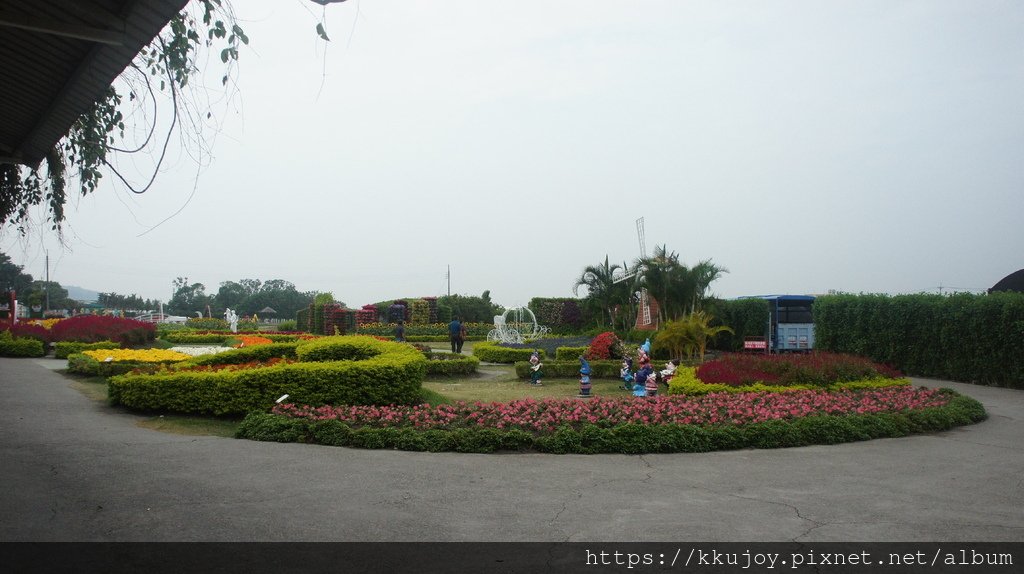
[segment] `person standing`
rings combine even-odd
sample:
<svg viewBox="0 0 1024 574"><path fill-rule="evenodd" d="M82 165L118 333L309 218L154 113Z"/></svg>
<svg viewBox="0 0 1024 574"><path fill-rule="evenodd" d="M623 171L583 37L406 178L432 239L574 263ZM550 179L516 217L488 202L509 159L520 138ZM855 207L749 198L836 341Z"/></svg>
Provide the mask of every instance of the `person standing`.
<svg viewBox="0 0 1024 574"><path fill-rule="evenodd" d="M396 341L401 342L405 342L405 330L403 321L399 321L396 328L395 333Z"/></svg>
<svg viewBox="0 0 1024 574"><path fill-rule="evenodd" d="M460 355L462 352L462 348L464 343L468 337L468 330L466 322L461 322L460 326L459 343L458 341L457 351Z"/></svg>
<svg viewBox="0 0 1024 574"><path fill-rule="evenodd" d="M462 327L459 317L455 317L449 324L449 330L452 353L461 353L462 341L461 337Z"/></svg>

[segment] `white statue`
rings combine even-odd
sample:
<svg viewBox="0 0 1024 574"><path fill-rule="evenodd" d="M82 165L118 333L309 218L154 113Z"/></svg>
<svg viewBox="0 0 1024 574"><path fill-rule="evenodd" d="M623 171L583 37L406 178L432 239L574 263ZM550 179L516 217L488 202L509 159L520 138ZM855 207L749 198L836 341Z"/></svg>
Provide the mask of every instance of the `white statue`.
<svg viewBox="0 0 1024 574"><path fill-rule="evenodd" d="M225 312L225 320L229 323L231 331L235 334L237 331L238 316L232 309L228 308Z"/></svg>

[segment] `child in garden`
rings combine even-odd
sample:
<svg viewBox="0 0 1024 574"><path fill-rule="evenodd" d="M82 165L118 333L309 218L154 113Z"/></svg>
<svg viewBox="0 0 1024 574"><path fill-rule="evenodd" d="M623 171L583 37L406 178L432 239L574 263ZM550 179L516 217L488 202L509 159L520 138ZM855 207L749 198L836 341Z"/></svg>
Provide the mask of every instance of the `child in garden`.
<svg viewBox="0 0 1024 574"><path fill-rule="evenodd" d="M543 371L542 370L543 365L540 361L538 352L534 352L531 356L529 361L531 365L531 385L536 386L542 386Z"/></svg>

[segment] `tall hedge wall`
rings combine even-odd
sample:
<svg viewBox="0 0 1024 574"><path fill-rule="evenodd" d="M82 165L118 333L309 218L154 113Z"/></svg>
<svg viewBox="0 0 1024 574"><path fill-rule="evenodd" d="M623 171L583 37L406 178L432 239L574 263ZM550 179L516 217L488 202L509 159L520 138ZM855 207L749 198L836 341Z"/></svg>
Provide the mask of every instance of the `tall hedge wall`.
<svg viewBox="0 0 1024 574"><path fill-rule="evenodd" d="M769 311L769 302L763 299L749 298L750 299L716 300L708 303L705 310L709 312L715 319L713 324L729 326L734 333L725 332L719 333L709 344L710 348L726 351L737 351L742 349L745 337L752 336L762 337L766 334Z"/></svg>
<svg viewBox="0 0 1024 574"><path fill-rule="evenodd" d="M819 297L814 303L815 347L821 350L858 354L895 367L909 374L984 384L1024 388L1024 293L996 293L989 295L956 294L949 296L921 294L915 295L832 295Z"/></svg>

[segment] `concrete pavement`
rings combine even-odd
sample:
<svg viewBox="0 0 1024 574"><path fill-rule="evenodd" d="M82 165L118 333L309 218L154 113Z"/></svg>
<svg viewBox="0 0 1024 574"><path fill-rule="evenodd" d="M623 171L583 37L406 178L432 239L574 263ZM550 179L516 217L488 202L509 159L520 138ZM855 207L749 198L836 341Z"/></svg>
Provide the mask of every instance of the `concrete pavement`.
<svg viewBox="0 0 1024 574"><path fill-rule="evenodd" d="M949 386L983 402L991 418L979 424L943 433L831 446L690 454L650 455L441 454L366 450L165 434L135 426L143 418L89 399L72 388L70 380L52 369L63 364L52 359L0 359L0 387L3 393L0 440L0 541L665 541L688 540L723 541L1024 541L1024 391L922 380L918 384Z"/></svg>

